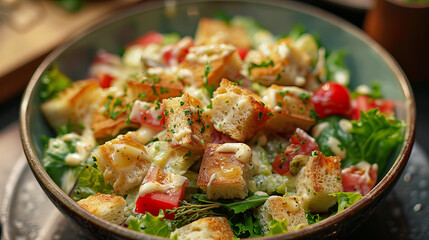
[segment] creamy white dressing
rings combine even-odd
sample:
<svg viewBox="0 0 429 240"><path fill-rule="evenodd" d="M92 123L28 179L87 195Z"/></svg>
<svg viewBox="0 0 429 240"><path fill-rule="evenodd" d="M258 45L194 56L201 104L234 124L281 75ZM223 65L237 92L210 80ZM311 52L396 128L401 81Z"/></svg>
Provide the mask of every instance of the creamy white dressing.
<svg viewBox="0 0 429 240"><path fill-rule="evenodd" d="M216 173L213 173L210 177L209 182L207 186L208 187L210 187L212 183L215 179L216 177Z"/></svg>
<svg viewBox="0 0 429 240"><path fill-rule="evenodd" d="M284 109L282 108L277 105L275 106L274 107L274 111L281 111Z"/></svg>
<svg viewBox="0 0 429 240"><path fill-rule="evenodd" d="M341 129L345 132L350 132L350 131L352 128L353 127L350 121L346 119L342 119L339 121L339 125Z"/></svg>
<svg viewBox="0 0 429 240"><path fill-rule="evenodd" d="M314 138L318 138L323 131L328 127L329 127L329 123L327 122L322 122L324 123L320 123L316 125L312 128L312 135Z"/></svg>
<svg viewBox="0 0 429 240"><path fill-rule="evenodd" d="M372 90L369 86L362 84L358 86L355 90L357 93L365 95L368 95L372 93Z"/></svg>
<svg viewBox="0 0 429 240"><path fill-rule="evenodd" d="M217 152L230 152L235 153L235 155L236 159L244 163L248 162L251 158L252 154L252 152L251 148L247 145L243 143L225 143L218 147L216 151Z"/></svg>
<svg viewBox="0 0 429 240"><path fill-rule="evenodd" d="M345 159L346 157L346 151L345 147L340 147L341 145L341 143L337 138L330 136L327 141L327 143L330 147L331 150L334 154L342 159Z"/></svg>
<svg viewBox="0 0 429 240"><path fill-rule="evenodd" d="M70 166L76 166L83 162L85 162L91 151L94 148L95 144L92 138L88 139L85 138L75 133L69 133L62 136L62 140L65 141L71 141L76 139L75 148L76 152L74 153L69 153L65 158L65 163Z"/></svg>
<svg viewBox="0 0 429 240"><path fill-rule="evenodd" d="M176 174L168 174L168 175L170 182L166 184L162 184L156 181L153 181L145 183L140 187L139 192L139 196L142 197L149 193L155 192L159 192L164 193L169 189L172 189L182 187L186 181L186 177Z"/></svg>
<svg viewBox="0 0 429 240"><path fill-rule="evenodd" d="M289 48L286 44L282 44L278 46L278 50L279 56L283 59L287 58L287 56L288 58L290 54L290 50Z"/></svg>
<svg viewBox="0 0 429 240"><path fill-rule="evenodd" d="M218 59L220 59L228 55L236 49L234 46L225 44L213 44L209 45L205 45L192 47L190 48L190 52L186 55L186 59L189 61L197 62L205 64L205 63L214 61Z"/></svg>
<svg viewBox="0 0 429 240"><path fill-rule="evenodd" d="M180 129L175 129L175 133L173 133L173 138L178 141L185 137L187 135L192 133L191 129L187 128L182 128Z"/></svg>

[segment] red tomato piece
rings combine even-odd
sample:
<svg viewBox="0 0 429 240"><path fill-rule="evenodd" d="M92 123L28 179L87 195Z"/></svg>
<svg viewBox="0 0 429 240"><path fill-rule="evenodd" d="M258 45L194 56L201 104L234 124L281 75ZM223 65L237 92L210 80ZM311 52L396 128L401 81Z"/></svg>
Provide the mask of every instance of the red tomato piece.
<svg viewBox="0 0 429 240"><path fill-rule="evenodd" d="M211 142L214 143L220 144L229 143L235 143L239 142L229 136L213 128L211 135Z"/></svg>
<svg viewBox="0 0 429 240"><path fill-rule="evenodd" d="M276 156L272 164L273 170L277 173L281 175L290 174L290 163L296 155L309 155L312 151L320 149L314 138L307 134L303 129L297 128L295 132L290 139L290 143L287 147L284 153Z"/></svg>
<svg viewBox="0 0 429 240"><path fill-rule="evenodd" d="M343 187L345 192L355 192L359 193L363 195L367 194L375 185L377 181L377 174L378 168L376 164L363 167L358 165L351 166L346 168L342 170L342 181Z"/></svg>
<svg viewBox="0 0 429 240"><path fill-rule="evenodd" d="M163 58L166 64L170 66L172 65L176 65L180 63L184 60L186 56L189 52L189 48L193 46L194 46L194 42L192 38L188 37L186 37L175 43L173 45L167 46L166 50L163 55Z"/></svg>
<svg viewBox="0 0 429 240"><path fill-rule="evenodd" d="M243 48L237 48L237 51L241 59L244 60L247 55L247 54L249 51L249 49Z"/></svg>
<svg viewBox="0 0 429 240"><path fill-rule="evenodd" d="M146 33L141 36L136 40L126 45L126 49L127 48L134 45L139 45L143 47L153 43L158 44L162 42L164 38L162 34L154 31L151 31Z"/></svg>
<svg viewBox="0 0 429 240"><path fill-rule="evenodd" d="M108 74L100 74L102 75L98 77L99 84L101 88L108 88L110 87L112 82L113 82L114 78Z"/></svg>
<svg viewBox="0 0 429 240"><path fill-rule="evenodd" d="M352 111L350 95L348 89L340 84L333 82L328 82L323 84L313 93L312 100L316 112L320 118L324 118L328 116L335 115L341 115L346 117L350 117Z"/></svg>
<svg viewBox="0 0 429 240"><path fill-rule="evenodd" d="M143 196L139 196L136 202L135 212L142 213L148 212L157 217L161 209L165 212L165 210L174 208L179 206L180 201L183 200L185 192L185 188L189 180L182 176L175 176L181 178L185 178L185 181L182 186L177 186L169 187L169 185L165 191L160 191L156 190L153 192L148 193ZM165 186L172 183L172 175L163 173L159 167L155 166L150 169L144 179L142 184L154 184L162 186ZM165 218L170 219L174 219L174 214L165 214Z"/></svg>
<svg viewBox="0 0 429 240"><path fill-rule="evenodd" d="M133 105L132 110L130 114L130 121L133 122L138 123L142 125L146 125L154 128L158 130L162 129L165 123L165 118L164 111L163 107L153 103L136 100Z"/></svg>
<svg viewBox="0 0 429 240"><path fill-rule="evenodd" d="M355 98L357 99L352 100L352 119L355 120L359 120L360 118L360 111L366 112L367 111L371 109L378 108L379 108L380 112L389 115L393 113L395 105L393 101L392 100L384 99L375 99L370 97L366 95L360 95Z"/></svg>

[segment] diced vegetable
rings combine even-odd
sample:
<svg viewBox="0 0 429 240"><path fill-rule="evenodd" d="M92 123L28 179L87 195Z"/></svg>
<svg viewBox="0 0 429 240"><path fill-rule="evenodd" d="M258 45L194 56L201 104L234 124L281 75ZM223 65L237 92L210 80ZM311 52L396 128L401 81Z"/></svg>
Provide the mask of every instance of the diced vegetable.
<svg viewBox="0 0 429 240"><path fill-rule="evenodd" d="M352 109L351 103L350 94L347 88L340 84L333 82L328 82L323 84L313 93L312 100L316 112L320 118L324 118L328 116L335 115L340 115L345 117L349 117L351 113Z"/></svg>
<svg viewBox="0 0 429 240"><path fill-rule="evenodd" d="M290 169L290 163L296 156L301 155L309 155L312 151L320 149L315 140L301 129L297 129L290 139L290 145L286 149L286 150L283 154L277 155L272 164L274 171L280 175L291 174Z"/></svg>

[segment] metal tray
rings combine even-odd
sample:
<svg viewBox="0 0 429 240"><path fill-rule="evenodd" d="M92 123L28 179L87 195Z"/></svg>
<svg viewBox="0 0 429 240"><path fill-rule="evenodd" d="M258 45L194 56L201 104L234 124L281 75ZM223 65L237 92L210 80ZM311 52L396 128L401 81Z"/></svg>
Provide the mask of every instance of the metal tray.
<svg viewBox="0 0 429 240"><path fill-rule="evenodd" d="M365 223L351 235L349 239L402 239L410 239L414 240L429 239L429 159L420 146L415 144L407 167L393 190ZM57 210L44 193L28 167L24 155L17 162L13 169L8 180L1 210L1 218L3 226L2 240L10 240L17 239L24 240L29 239L33 240L76 239L90 239L79 228L69 221Z"/></svg>

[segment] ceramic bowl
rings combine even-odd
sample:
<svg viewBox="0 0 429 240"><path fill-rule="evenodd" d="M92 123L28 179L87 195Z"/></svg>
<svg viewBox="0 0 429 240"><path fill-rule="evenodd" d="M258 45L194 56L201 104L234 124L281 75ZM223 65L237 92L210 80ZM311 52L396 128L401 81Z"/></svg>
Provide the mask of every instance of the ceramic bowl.
<svg viewBox="0 0 429 240"><path fill-rule="evenodd" d="M341 213L321 222L287 234L266 237L262 239L314 239L344 237L355 229L369 216L384 197L389 193L408 160L414 140L415 118L415 103L409 83L398 65L389 54L357 28L341 19L320 10L296 2L246 1L190 1L183 2L165 1L166 5L162 2L146 2L128 9L118 15L111 17L75 38L63 44L50 54L36 71L29 84L23 98L20 115L21 136L28 162L35 176L45 192L61 212L97 239L158 239L154 236L146 235L112 224L93 215L82 209L53 182L44 169L40 161L43 153L42 135L55 136L41 114L39 97L40 85L39 78L46 69L55 63L70 78L76 80L85 78L88 68L98 49L102 48L114 53L119 53L121 47L149 30L156 30L162 32L178 32L183 35L193 35L200 17L206 16L210 17L219 12L223 12L229 15L240 15L251 16L275 34L285 33L293 26L298 23L304 24L307 30L319 34L321 42L328 49L345 49L348 53L346 63L351 71L351 82L352 88L360 84L368 84L375 79L382 83L383 94L396 102L396 117L406 122L405 140L395 151L389 161L389 169L379 183L357 203Z"/></svg>

